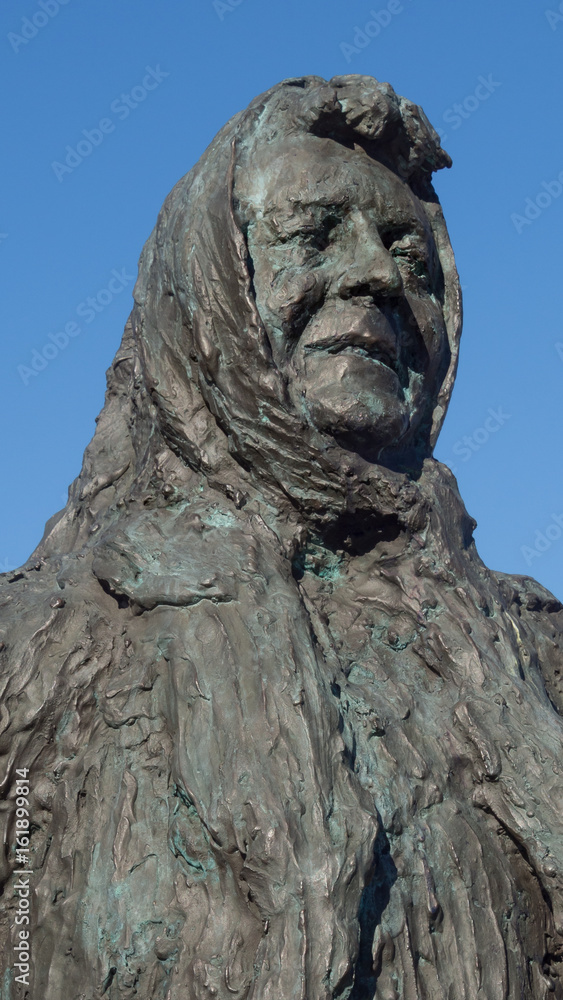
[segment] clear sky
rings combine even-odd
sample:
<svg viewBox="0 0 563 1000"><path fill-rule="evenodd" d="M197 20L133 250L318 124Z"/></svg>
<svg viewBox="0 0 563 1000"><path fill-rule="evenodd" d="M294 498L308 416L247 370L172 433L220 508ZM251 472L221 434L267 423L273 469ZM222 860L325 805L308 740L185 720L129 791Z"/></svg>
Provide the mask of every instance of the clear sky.
<svg viewBox="0 0 563 1000"><path fill-rule="evenodd" d="M467 509L478 520L476 539L482 558L494 569L531 575L563 599L563 466L561 457L563 363L562 270L563 193L563 2L551 0L257 0L9 0L0 10L0 80L4 97L2 116L0 237L3 400L0 571L22 564L40 539L45 521L64 504L104 400L105 373L117 348L129 310L138 257L168 190L188 171L224 122L256 95L287 76L362 73L390 82L397 92L423 106L455 164L436 178L461 273L466 316L458 382L436 455L454 468Z"/></svg>

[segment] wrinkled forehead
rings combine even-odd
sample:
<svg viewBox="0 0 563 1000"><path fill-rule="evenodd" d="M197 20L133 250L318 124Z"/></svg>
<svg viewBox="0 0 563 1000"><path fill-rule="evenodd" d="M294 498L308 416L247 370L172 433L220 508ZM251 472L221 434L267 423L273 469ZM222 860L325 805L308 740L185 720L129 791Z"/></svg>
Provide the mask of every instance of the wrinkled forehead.
<svg viewBox="0 0 563 1000"><path fill-rule="evenodd" d="M310 135L305 135L256 147L235 172L234 194L241 214L247 221L290 218L297 212L317 208L340 208L343 213L356 209L373 211L381 225L391 228L399 227L429 234L430 227L422 205L409 186L388 168L372 158L361 148L349 148L335 141Z"/></svg>

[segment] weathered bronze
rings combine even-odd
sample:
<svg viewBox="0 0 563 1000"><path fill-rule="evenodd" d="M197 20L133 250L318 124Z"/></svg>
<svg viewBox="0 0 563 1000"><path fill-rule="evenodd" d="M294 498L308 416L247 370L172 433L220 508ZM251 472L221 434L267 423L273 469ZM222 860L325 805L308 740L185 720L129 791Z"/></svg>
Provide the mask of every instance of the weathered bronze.
<svg viewBox="0 0 563 1000"><path fill-rule="evenodd" d="M450 471L431 456L453 386L461 324L460 292L451 246L430 175L451 162L421 110L369 76L285 80L233 118L167 199L141 258L134 308L109 376L106 402L66 508L53 518L28 565L1 578L2 652L0 739L2 791L2 1000L26 995L16 976L16 769L30 768L30 996L50 1000L212 1000L400 1000L527 1000L563 996L562 604L531 579L490 572L477 555L468 517Z"/></svg>

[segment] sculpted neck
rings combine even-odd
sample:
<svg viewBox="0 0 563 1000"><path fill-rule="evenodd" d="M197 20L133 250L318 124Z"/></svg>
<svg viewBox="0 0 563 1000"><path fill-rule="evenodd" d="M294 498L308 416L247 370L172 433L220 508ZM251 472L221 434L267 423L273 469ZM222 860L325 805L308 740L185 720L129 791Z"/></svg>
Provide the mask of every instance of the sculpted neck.
<svg viewBox="0 0 563 1000"><path fill-rule="evenodd" d="M399 566L423 556L426 563L443 565L454 560L460 573L463 561L476 556L472 538L475 522L466 512L451 470L430 457L424 461L420 474L416 479L381 466L350 462L340 467L339 489L318 478L312 470L307 488L298 491L287 482L285 490L270 484L257 491L249 509L259 509L261 517L280 539L285 550L291 554L295 572L299 574L309 562L328 574L343 560L369 559L374 565L383 562Z"/></svg>

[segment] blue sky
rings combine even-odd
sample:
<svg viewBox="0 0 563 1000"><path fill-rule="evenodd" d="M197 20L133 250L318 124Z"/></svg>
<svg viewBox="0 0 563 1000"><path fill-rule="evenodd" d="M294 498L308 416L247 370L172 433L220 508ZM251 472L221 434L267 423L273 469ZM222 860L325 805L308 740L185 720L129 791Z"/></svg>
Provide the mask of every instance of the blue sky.
<svg viewBox="0 0 563 1000"><path fill-rule="evenodd" d="M168 190L188 171L224 122L258 94L283 78L305 74L365 73L390 82L398 92L423 106L455 164L436 178L464 286L465 326L457 386L436 455L454 468L467 509L478 520L477 545L487 565L506 572L529 573L563 599L563 465L561 455L563 363L562 270L563 196L563 144L561 140L563 5L559 0L391 0L387 3L325 0L81 0L13 0L0 11L0 79L4 95L0 227L2 366L4 381L2 460L4 484L0 522L0 571L23 563L39 540L48 517L62 506L103 403L105 378L129 312L138 257Z"/></svg>

